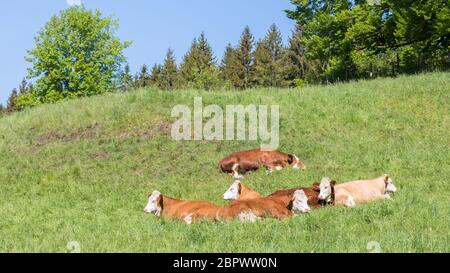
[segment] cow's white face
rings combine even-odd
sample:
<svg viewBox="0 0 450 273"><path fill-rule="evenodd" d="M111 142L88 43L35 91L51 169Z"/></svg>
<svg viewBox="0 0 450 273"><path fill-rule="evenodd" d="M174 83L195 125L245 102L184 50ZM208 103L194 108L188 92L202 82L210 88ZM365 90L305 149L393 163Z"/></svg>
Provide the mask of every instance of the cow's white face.
<svg viewBox="0 0 450 273"><path fill-rule="evenodd" d="M294 216L298 215L301 213L308 213L310 210L310 208L307 202L308 200L308 198L303 190L296 190L293 195L292 210Z"/></svg>
<svg viewBox="0 0 450 273"><path fill-rule="evenodd" d="M385 194L395 193L397 190L394 184L393 183L392 179L389 176L388 179L386 183Z"/></svg>
<svg viewBox="0 0 450 273"><path fill-rule="evenodd" d="M240 189L241 185L239 184L242 183L238 180L236 180L223 195L223 199L228 200L235 200L239 199L240 193Z"/></svg>
<svg viewBox="0 0 450 273"><path fill-rule="evenodd" d="M325 177L321 179L320 184L320 192L318 197L320 200L324 200L327 202L331 202L332 197L332 193L333 189L331 188L335 185L332 185L332 181L330 178L326 177Z"/></svg>
<svg viewBox="0 0 450 273"><path fill-rule="evenodd" d="M153 191L153 193L149 196L147 205L145 206L144 211L144 212L148 213L152 213L157 216L159 217L161 214L162 209L160 205L160 201L162 197L161 193L158 191Z"/></svg>

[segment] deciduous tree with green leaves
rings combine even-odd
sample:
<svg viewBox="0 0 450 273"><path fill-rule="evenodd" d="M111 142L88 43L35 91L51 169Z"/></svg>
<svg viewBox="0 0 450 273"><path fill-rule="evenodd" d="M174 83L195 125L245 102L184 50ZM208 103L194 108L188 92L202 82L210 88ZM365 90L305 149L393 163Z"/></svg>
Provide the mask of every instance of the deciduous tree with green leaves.
<svg viewBox="0 0 450 273"><path fill-rule="evenodd" d="M125 60L123 51L131 42L121 42L115 35L118 28L118 21L110 17L102 17L101 12L87 10L83 7L72 7L60 12L58 16L53 16L39 32L35 39L36 45L34 49L28 51L29 56L25 59L33 65L28 71L28 77L37 79L35 87L32 94L38 102L53 102L63 99L101 94L117 90L120 83L121 68Z"/></svg>
<svg viewBox="0 0 450 273"><path fill-rule="evenodd" d="M288 17L294 19L304 30L303 41L307 48L306 55L309 61L318 64L319 81L331 81L344 80L382 75L395 75L399 73L413 73L425 70L448 69L450 65L449 51L450 35L450 6L447 0L425 1L417 0L291 0L296 9L287 11Z"/></svg>

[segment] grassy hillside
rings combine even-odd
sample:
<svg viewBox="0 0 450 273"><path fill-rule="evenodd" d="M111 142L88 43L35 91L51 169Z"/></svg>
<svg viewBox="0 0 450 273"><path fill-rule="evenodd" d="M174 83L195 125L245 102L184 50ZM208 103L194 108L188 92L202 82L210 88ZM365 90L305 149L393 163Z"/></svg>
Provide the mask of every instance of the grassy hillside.
<svg viewBox="0 0 450 273"><path fill-rule="evenodd" d="M382 252L450 252L450 151L450 73L435 73L422 75L358 82L322 87L308 87L301 90L257 90L242 92L204 92L192 91L160 92L148 90L75 100L53 105L47 105L0 119L0 252L26 251L67 252L68 241L79 241L82 252L144 251L149 252L368 252L367 244L372 241L380 242ZM340 182L361 178L372 178L386 173L390 174L399 190L392 200L382 200L350 209L328 207L299 217L279 221L268 219L255 223L205 223L189 226L177 221L161 220L143 212L148 193L155 189L175 198L208 200L222 204L221 195L232 182L229 176L219 173L216 163L230 152L259 146L256 142L234 141L173 141L170 136L171 108L177 104L192 105L194 96L203 96L203 104L280 104L280 150L297 153L306 165L307 171L284 170L270 175L261 170L246 177L243 182L264 194L283 188L308 185L324 176L329 176Z"/></svg>

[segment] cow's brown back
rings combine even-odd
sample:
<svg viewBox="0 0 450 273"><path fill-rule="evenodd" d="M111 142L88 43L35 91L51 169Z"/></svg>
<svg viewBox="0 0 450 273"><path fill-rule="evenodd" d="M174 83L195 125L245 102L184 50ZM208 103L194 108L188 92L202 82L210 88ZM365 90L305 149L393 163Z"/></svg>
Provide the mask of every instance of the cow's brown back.
<svg viewBox="0 0 450 273"><path fill-rule="evenodd" d="M229 220L234 219L238 217L240 213L247 212L251 212L257 217L265 217L280 218L289 217L291 213L289 206L292 196L281 195L279 196L264 197L246 200L238 200L234 201L218 210L217 220Z"/></svg>
<svg viewBox="0 0 450 273"><path fill-rule="evenodd" d="M295 188L280 190L274 192L267 196L279 196L286 195L291 196L297 190L303 190L308 198L308 205L313 207L316 208L320 208L323 206L323 202L318 198L320 191L315 190L313 187L305 188L306 187L302 187L298 188Z"/></svg>
<svg viewBox="0 0 450 273"><path fill-rule="evenodd" d="M232 172L232 167L236 164L240 165L239 166L238 172L245 172L257 170L261 165L268 167L273 167L277 165L284 166L288 160L289 156L288 154L281 152L277 150L270 150L252 149L250 150L234 152L224 158L219 162L219 166L221 171L229 173Z"/></svg>

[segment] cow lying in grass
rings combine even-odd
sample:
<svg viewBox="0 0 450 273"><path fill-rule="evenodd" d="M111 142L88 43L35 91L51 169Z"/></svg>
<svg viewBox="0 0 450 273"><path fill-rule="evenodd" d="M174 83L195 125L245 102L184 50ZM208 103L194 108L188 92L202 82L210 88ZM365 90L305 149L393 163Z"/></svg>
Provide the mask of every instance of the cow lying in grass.
<svg viewBox="0 0 450 273"><path fill-rule="evenodd" d="M287 166L290 166L295 169L305 169L305 166L303 162L299 160L297 156L293 154L288 154L275 150L270 150L254 149L251 150L236 152L229 155L219 162L219 167L221 171L229 174L236 178L240 178L242 174L259 169L262 166L266 167L268 171L272 172L274 170L280 170Z"/></svg>
<svg viewBox="0 0 450 273"><path fill-rule="evenodd" d="M152 213L158 217L182 220L190 224L192 221L192 215L195 214L203 218L214 219L219 206L212 203L206 201L188 200L180 200L176 199L163 195L158 191L154 191L150 196L149 194L148 202L145 208L144 207L144 212L148 213Z"/></svg>
<svg viewBox="0 0 450 273"><path fill-rule="evenodd" d="M202 219L207 219L217 221L221 221L239 219L242 221L254 221L259 218L268 217L281 218L291 216L296 216L301 213L305 213L310 210L307 202L307 198L304 192L300 190L290 195L286 195L274 197L267 197L248 200L238 201L232 203L224 206L219 206L206 201L177 200L163 195L159 192L155 191L149 196L147 206L143 209L147 213L152 213L159 217L182 220L189 224Z"/></svg>
<svg viewBox="0 0 450 273"><path fill-rule="evenodd" d="M302 213L309 213L310 208L307 202L308 198L303 190L297 190L289 194L274 196L270 196L244 200L236 200L218 210L217 217L218 220L228 220L236 218L242 219L243 216L248 217L244 220L254 221L257 219L268 217L273 218L283 218L292 216L296 216Z"/></svg>
<svg viewBox="0 0 450 273"><path fill-rule="evenodd" d="M377 199L390 198L390 193L394 193L397 190L393 183L391 178L387 175L376 178L367 180L360 180L339 184L329 178L322 178L320 185L320 190L319 199L334 205L343 205L349 207L359 204L366 203Z"/></svg>
<svg viewBox="0 0 450 273"><path fill-rule="evenodd" d="M314 208L321 208L325 203L319 199L320 188L318 183L314 183L311 187L303 187L280 190L271 193L268 197L284 196L286 195L288 196L293 194L297 190L302 190L306 195L308 199L307 204ZM228 200L245 200L257 198L261 198L261 194L258 193L242 183L238 180L236 180L223 195L223 199Z"/></svg>

